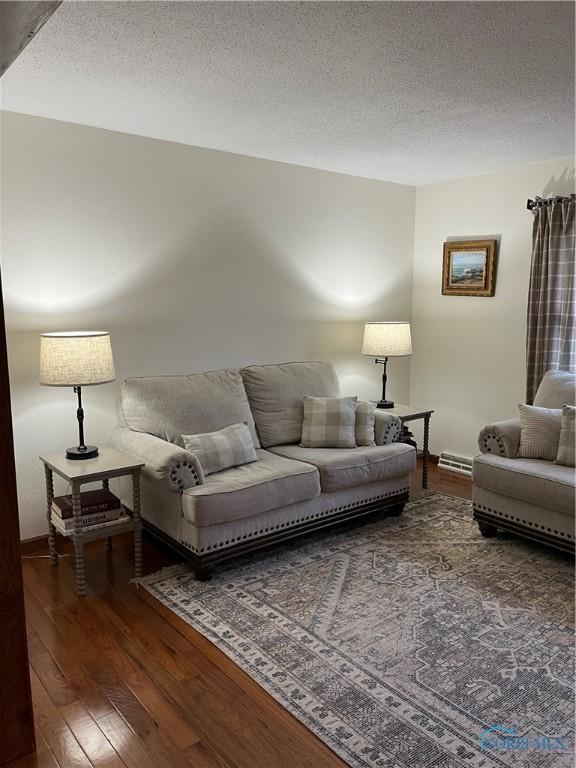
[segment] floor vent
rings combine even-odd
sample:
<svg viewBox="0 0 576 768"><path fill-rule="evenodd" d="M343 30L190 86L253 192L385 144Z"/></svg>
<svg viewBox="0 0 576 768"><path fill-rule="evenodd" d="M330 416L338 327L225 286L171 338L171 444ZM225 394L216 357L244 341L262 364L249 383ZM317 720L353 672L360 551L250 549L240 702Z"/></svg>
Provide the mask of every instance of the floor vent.
<svg viewBox="0 0 576 768"><path fill-rule="evenodd" d="M472 473L472 460L471 458L459 456L442 450L438 464L438 468L447 470L468 476L469 478Z"/></svg>

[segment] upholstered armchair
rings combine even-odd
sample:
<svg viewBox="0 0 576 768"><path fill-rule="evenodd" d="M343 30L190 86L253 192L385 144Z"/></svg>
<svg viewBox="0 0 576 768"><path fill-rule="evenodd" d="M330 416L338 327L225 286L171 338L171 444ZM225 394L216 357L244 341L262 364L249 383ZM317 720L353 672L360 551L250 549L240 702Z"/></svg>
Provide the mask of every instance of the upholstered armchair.
<svg viewBox="0 0 576 768"><path fill-rule="evenodd" d="M507 530L567 551L573 551L575 539L575 469L546 460L520 458L518 454L521 430L519 418L489 424L481 430L478 441L480 453L473 462L473 502L474 516L484 537L496 536L498 529ZM561 409L563 405L575 405L576 374L560 371L547 371L534 400L534 406Z"/></svg>

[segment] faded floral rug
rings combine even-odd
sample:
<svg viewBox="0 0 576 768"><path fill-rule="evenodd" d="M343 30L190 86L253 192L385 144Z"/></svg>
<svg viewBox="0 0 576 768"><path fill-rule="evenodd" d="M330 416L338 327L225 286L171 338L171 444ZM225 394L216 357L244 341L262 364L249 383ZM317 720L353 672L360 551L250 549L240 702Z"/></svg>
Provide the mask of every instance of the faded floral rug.
<svg viewBox="0 0 576 768"><path fill-rule="evenodd" d="M561 767L573 765L574 735L573 605L574 587L571 557L509 535L485 540L478 532L469 502L431 492L409 503L401 518L380 518L356 527L322 534L223 565L210 583L198 582L186 566L170 568L141 580L152 594L220 648L349 765L360 768Z"/></svg>

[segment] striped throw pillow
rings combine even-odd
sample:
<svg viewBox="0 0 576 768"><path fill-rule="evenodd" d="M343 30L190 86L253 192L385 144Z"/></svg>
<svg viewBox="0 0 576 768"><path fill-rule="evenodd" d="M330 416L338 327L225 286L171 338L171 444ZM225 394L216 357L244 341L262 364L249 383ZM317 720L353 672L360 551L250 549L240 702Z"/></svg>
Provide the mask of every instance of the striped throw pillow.
<svg viewBox="0 0 576 768"><path fill-rule="evenodd" d="M555 463L572 467L574 467L576 462L576 407L568 405L564 405L561 414L561 427L558 451L556 458Z"/></svg>
<svg viewBox="0 0 576 768"><path fill-rule="evenodd" d="M245 423L239 423L224 428L216 432L191 435L181 435L186 449L196 455L201 465L205 475L213 474L228 468L238 466L257 461L258 459L249 428Z"/></svg>
<svg viewBox="0 0 576 768"><path fill-rule="evenodd" d="M356 406L355 427L355 438L357 446L375 446L375 416L376 404L368 401L358 401Z"/></svg>
<svg viewBox="0 0 576 768"><path fill-rule="evenodd" d="M324 398L305 396L303 400L303 408L304 414L302 430L301 446L311 448L356 448L355 430L357 397Z"/></svg>
<svg viewBox="0 0 576 768"><path fill-rule="evenodd" d="M543 459L553 461L557 458L561 427L561 410L519 404L521 427L520 445L518 453L519 457Z"/></svg>

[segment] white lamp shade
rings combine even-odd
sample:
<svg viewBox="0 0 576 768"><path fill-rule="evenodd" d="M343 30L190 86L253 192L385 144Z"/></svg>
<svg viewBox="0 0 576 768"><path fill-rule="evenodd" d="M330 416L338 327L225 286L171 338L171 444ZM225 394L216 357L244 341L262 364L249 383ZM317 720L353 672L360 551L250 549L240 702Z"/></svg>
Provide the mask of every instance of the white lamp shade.
<svg viewBox="0 0 576 768"><path fill-rule="evenodd" d="M85 386L106 383L115 380L115 372L109 333L102 331L86 332L62 332L46 333L41 335L40 357L40 384L52 386Z"/></svg>
<svg viewBox="0 0 576 768"><path fill-rule="evenodd" d="M412 355L410 323L402 321L391 321L389 322L370 322L365 324L364 335L362 349L362 354L376 357L407 356Z"/></svg>

